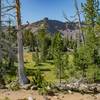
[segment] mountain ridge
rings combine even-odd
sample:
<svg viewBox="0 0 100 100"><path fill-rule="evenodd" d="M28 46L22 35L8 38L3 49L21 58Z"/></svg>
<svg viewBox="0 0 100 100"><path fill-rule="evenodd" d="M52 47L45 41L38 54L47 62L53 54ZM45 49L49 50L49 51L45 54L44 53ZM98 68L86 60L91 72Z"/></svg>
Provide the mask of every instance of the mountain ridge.
<svg viewBox="0 0 100 100"><path fill-rule="evenodd" d="M59 32L64 36L66 37L75 39L78 32L79 32L78 23L79 22L62 22L57 20L53 20L49 19L47 17L39 21L29 24L26 28L26 29L30 29L33 33L36 33L39 28L43 26L45 26L48 33L51 33L49 34L53 35L57 32Z"/></svg>

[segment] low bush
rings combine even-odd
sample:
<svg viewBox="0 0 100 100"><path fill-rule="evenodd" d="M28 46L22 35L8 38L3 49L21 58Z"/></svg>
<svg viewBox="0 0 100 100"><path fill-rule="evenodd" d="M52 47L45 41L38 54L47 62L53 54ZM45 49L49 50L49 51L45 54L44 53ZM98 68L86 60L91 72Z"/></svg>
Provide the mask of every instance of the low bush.
<svg viewBox="0 0 100 100"><path fill-rule="evenodd" d="M20 87L18 86L20 86L17 80L13 81L9 84L7 86L8 89L14 91L16 91L20 89Z"/></svg>
<svg viewBox="0 0 100 100"><path fill-rule="evenodd" d="M50 89L50 84L45 80L43 75L39 69L34 73L33 80L33 82L32 83L37 86L37 87L39 94L45 95L43 94L48 94L48 93Z"/></svg>

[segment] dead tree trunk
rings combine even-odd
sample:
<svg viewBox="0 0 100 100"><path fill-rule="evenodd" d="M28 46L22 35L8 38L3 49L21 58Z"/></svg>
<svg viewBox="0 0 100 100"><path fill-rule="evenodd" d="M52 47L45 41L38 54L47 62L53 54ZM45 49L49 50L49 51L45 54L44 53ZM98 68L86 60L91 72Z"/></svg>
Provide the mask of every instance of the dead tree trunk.
<svg viewBox="0 0 100 100"><path fill-rule="evenodd" d="M0 38L1 40L2 30L2 25L1 14L2 16L1 9L1 4L2 6L1 2L2 3L1 1L3 0L0 0ZM0 65L2 62L2 54L1 45L0 48Z"/></svg>
<svg viewBox="0 0 100 100"><path fill-rule="evenodd" d="M85 42L84 37L84 35L82 29L81 21L80 12L78 6L77 0L74 0L75 4L75 6L77 13L78 19L79 25L78 23L79 27L79 31L78 38L77 42L79 43L77 43L79 48L80 42L84 43Z"/></svg>
<svg viewBox="0 0 100 100"><path fill-rule="evenodd" d="M0 34L2 30L1 29L2 29L1 26L2 26L1 21L1 1L3 0L0 0L0 32Z"/></svg>
<svg viewBox="0 0 100 100"><path fill-rule="evenodd" d="M21 19L20 6L20 0L16 0L16 12L17 16L16 14L17 22L17 28L18 30L17 35L18 49L18 76L19 74L18 78L19 76L19 81L20 85L24 85L29 83L29 81L26 76L24 72L24 64L23 51L23 35L21 29Z"/></svg>

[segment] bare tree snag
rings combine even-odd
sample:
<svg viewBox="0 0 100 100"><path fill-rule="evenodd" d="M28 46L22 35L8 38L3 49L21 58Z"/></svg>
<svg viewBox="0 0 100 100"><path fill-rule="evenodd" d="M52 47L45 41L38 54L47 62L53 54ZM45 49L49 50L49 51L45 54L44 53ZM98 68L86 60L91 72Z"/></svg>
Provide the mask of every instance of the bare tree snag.
<svg viewBox="0 0 100 100"><path fill-rule="evenodd" d="M0 0L0 38L1 40L2 30L2 24L1 15L2 17L1 7L2 3L1 5L2 1L3 0ZM0 65L2 62L2 54L1 45L0 48Z"/></svg>
<svg viewBox="0 0 100 100"><path fill-rule="evenodd" d="M80 12L78 6L77 0L74 0L75 4L75 6L77 13L78 19L79 25L78 23L79 27L79 32L77 41L78 43L77 44L79 48L80 42L84 43L85 39L84 41L84 35L82 29L81 21Z"/></svg>
<svg viewBox="0 0 100 100"><path fill-rule="evenodd" d="M20 5L20 0L16 0L16 12L17 26L18 31L17 34L18 50L18 69L19 81L20 85L24 85L29 83L29 81L26 76L24 72L24 64L23 51L23 35L21 29L21 18Z"/></svg>

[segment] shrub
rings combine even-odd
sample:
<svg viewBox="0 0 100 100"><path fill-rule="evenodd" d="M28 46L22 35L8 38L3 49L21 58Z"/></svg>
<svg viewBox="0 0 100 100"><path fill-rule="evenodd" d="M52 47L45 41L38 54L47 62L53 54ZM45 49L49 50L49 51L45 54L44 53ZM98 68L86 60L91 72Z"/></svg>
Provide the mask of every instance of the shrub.
<svg viewBox="0 0 100 100"><path fill-rule="evenodd" d="M33 80L33 84L37 86L38 92L43 95L46 94L48 94L48 92L50 88L49 89L47 88L51 85L44 79L44 77L40 70L39 69L34 73Z"/></svg>
<svg viewBox="0 0 100 100"><path fill-rule="evenodd" d="M44 76L43 75L39 69L37 69L36 73L35 71L32 79L34 80L32 80L34 85L35 85L39 88L42 88L42 84L44 80Z"/></svg>
<svg viewBox="0 0 100 100"><path fill-rule="evenodd" d="M47 89L48 85L48 82L44 81L41 85L41 88L38 88L38 90L39 94L43 95L47 95L48 93L48 87Z"/></svg>
<svg viewBox="0 0 100 100"><path fill-rule="evenodd" d="M90 66L93 62L92 55L92 50L87 46L82 46L80 47L75 51L74 56L74 61L75 65L79 67L79 70L83 71L82 72L83 77L87 76L86 75L86 70L88 67L89 64Z"/></svg>
<svg viewBox="0 0 100 100"><path fill-rule="evenodd" d="M7 88L13 91L16 91L20 89L18 81L14 80L16 81L12 81L9 85L8 83Z"/></svg>
<svg viewBox="0 0 100 100"><path fill-rule="evenodd" d="M86 71L86 77L89 83L91 83L95 82L95 79L96 81L99 73L98 69L99 71L99 68L95 65L90 65Z"/></svg>

